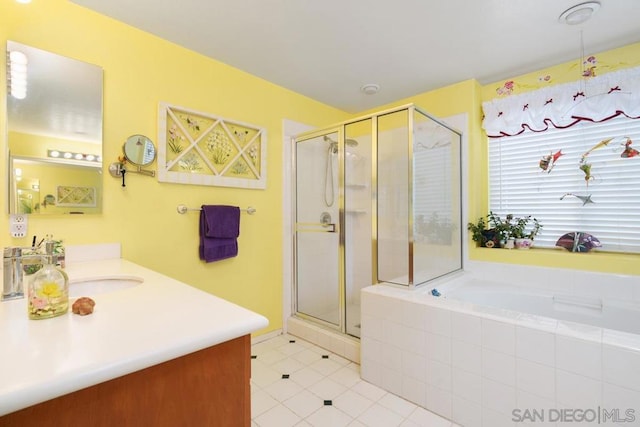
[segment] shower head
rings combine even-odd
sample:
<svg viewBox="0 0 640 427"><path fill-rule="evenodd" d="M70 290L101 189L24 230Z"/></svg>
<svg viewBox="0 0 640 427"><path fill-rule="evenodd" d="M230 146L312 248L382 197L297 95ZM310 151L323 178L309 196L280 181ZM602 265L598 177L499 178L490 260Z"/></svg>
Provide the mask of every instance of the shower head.
<svg viewBox="0 0 640 427"><path fill-rule="evenodd" d="M330 148L333 153L337 152L337 149L338 143L326 135L323 137L325 142L326 141L330 143ZM354 139L345 139L345 142L346 146L355 147L359 146L358 145L358 141Z"/></svg>

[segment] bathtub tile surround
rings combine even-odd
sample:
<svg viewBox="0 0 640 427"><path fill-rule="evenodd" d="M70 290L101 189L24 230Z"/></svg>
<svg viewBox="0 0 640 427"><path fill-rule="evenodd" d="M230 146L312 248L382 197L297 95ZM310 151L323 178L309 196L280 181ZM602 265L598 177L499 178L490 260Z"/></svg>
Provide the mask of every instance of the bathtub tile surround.
<svg viewBox="0 0 640 427"><path fill-rule="evenodd" d="M556 384L555 369L550 366L528 361L524 359L517 359L516 376L516 383L521 391L525 393L529 393L538 396L544 396L552 401L555 400Z"/></svg>
<svg viewBox="0 0 640 427"><path fill-rule="evenodd" d="M577 314L589 320L592 325L549 317L549 310L541 317L524 307L520 310L498 308L493 287L486 295L474 295L474 302L458 300L449 291L467 281L475 293L483 287L497 285L503 290L506 283L490 284L476 277L501 277L502 266L472 264L473 270L448 281L435 284L444 296L436 298L430 294L431 287L411 291L388 285L375 285L362 291L362 323L361 358L363 379L466 427L556 425L556 421L540 423L515 422L513 409L544 410L548 418L551 410L570 409L617 411L618 423L608 420L609 425L640 426L640 335L628 331L639 326L625 316L616 319L626 331L611 329L613 322L607 319L609 330L596 325L602 314L590 306L595 299L602 299L602 313L607 316L620 300L608 290L620 289L624 308L640 310L640 299L630 299L640 285L638 277L595 273L586 280L592 273L555 269L537 269L530 267L508 266L510 277L521 277L516 286L528 299L552 289L549 299L553 308L553 295L585 297L588 305L575 309L557 303L558 317ZM628 409L635 418L624 422ZM574 421L571 425L594 425ZM549 278L538 283L535 277Z"/></svg>
<svg viewBox="0 0 640 427"><path fill-rule="evenodd" d="M559 335L556 335L556 364L557 368L583 376L589 377L598 380L602 380L602 347L600 343L596 341L592 341Z"/></svg>
<svg viewBox="0 0 640 427"><path fill-rule="evenodd" d="M606 344L603 347L602 355L603 359L603 377L605 381L623 387L635 390L640 392L640 353L637 351L632 351L618 346Z"/></svg>
<svg viewBox="0 0 640 427"><path fill-rule="evenodd" d="M553 331L543 331L526 326L519 326L516 329L516 356L521 359L538 363L549 366L553 366L555 358L555 336Z"/></svg>
<svg viewBox="0 0 640 427"><path fill-rule="evenodd" d="M457 340L470 343L470 344L479 346L481 343L481 319L476 316L457 312L451 312L452 328L451 332L453 340ZM421 304L414 304L415 307L422 308Z"/></svg>

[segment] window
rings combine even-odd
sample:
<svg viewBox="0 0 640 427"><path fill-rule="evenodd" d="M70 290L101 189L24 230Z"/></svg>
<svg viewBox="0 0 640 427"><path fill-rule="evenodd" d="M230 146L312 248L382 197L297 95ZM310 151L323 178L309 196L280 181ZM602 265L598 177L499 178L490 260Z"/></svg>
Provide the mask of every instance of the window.
<svg viewBox="0 0 640 427"><path fill-rule="evenodd" d="M595 236L602 244L601 250L640 253L640 156L636 150L640 150L640 121L621 116L598 123L584 121L564 129L550 127L542 132L525 131L517 135L489 139L489 161L490 209L502 217L509 213L519 216L533 215L544 226L534 242L537 247L554 247L558 238L569 232L584 232ZM539 162L545 157L561 152L555 163L551 161L545 171ZM580 165L590 165L589 177ZM594 149L599 143L611 139Z"/></svg>

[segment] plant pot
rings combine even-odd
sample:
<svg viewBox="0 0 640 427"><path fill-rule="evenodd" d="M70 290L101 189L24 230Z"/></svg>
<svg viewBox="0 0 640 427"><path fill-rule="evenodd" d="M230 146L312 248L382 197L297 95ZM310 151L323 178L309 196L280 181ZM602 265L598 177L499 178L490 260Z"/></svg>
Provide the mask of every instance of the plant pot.
<svg viewBox="0 0 640 427"><path fill-rule="evenodd" d="M516 238L514 243L516 248L519 249L528 249L532 246L533 242L532 239L526 238Z"/></svg>
<svg viewBox="0 0 640 427"><path fill-rule="evenodd" d="M485 230L483 231L482 232L483 240L481 246L490 248L497 247L498 247L497 237L498 237L495 231L496 230Z"/></svg>
<svg viewBox="0 0 640 427"><path fill-rule="evenodd" d="M513 249L515 246L515 240L514 238L511 238L507 239L503 247L506 249Z"/></svg>

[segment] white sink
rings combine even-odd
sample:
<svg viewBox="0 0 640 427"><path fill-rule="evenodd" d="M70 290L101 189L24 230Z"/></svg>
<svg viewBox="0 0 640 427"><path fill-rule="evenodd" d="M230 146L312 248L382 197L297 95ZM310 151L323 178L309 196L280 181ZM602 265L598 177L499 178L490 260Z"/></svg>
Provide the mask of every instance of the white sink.
<svg viewBox="0 0 640 427"><path fill-rule="evenodd" d="M76 298L86 296L91 296L118 291L131 288L140 285L144 280L143 278L135 276L116 276L112 277L106 277L83 279L73 280L72 278L69 282L69 298Z"/></svg>

